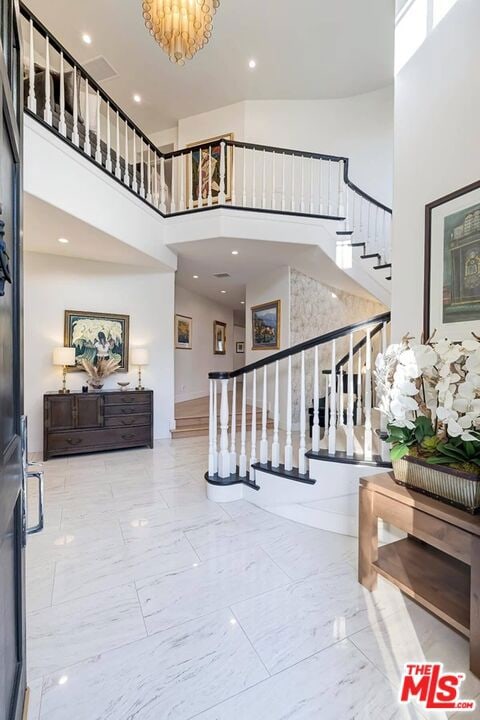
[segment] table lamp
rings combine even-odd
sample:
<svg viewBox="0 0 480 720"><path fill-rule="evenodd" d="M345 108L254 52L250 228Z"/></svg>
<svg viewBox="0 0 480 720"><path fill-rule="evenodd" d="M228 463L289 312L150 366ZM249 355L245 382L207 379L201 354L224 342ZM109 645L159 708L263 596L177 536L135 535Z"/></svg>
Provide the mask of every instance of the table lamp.
<svg viewBox="0 0 480 720"><path fill-rule="evenodd" d="M142 390L146 389L142 386L142 378L141 371L143 367L149 364L149 355L147 349L139 348L132 348L132 364L138 366L138 385L135 390Z"/></svg>
<svg viewBox="0 0 480 720"><path fill-rule="evenodd" d="M60 394L67 394L71 391L66 388L66 370L67 366L75 366L75 348L67 347L56 347L53 352L53 365L63 367L63 387L59 391Z"/></svg>

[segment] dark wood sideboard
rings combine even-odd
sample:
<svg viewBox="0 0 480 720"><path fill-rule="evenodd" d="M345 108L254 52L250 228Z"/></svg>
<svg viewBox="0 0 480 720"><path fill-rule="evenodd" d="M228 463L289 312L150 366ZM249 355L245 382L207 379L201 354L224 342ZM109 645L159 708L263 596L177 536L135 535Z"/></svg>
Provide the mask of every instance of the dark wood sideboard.
<svg viewBox="0 0 480 720"><path fill-rule="evenodd" d="M144 446L153 447L153 391L147 390L138 391L134 390L120 391L113 390L100 392L63 394L55 393L44 394L44 459L47 460L51 457L81 453Z"/></svg>

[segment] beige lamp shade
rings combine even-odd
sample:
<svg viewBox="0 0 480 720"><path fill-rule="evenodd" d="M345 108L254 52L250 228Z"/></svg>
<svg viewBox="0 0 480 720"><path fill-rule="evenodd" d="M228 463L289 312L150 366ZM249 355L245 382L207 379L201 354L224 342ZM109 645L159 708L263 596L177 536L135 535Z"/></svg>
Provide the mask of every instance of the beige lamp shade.
<svg viewBox="0 0 480 720"><path fill-rule="evenodd" d="M140 366L145 366L149 364L149 354L147 349L141 348L133 348L131 355L131 361L133 365Z"/></svg>
<svg viewBox="0 0 480 720"><path fill-rule="evenodd" d="M75 366L75 348L65 347L58 347L53 350L53 365L60 366Z"/></svg>

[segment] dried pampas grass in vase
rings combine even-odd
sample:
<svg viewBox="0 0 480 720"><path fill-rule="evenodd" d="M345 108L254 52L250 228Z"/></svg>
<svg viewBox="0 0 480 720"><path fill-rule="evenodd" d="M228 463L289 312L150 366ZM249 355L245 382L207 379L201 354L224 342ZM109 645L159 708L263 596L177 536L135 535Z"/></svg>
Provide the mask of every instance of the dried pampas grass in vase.
<svg viewBox="0 0 480 720"><path fill-rule="evenodd" d="M88 374L89 378L87 382L93 390L98 390L102 389L106 378L115 373L120 365L120 360L108 359L99 359L96 364L95 364L88 360L82 358L81 364L86 373Z"/></svg>

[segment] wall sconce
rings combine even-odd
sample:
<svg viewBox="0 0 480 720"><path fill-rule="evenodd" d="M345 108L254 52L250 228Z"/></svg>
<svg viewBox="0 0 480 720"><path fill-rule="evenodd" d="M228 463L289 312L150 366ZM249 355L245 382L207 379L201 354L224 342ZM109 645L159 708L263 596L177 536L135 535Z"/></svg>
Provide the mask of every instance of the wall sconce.
<svg viewBox="0 0 480 720"><path fill-rule="evenodd" d="M66 388L66 370L67 366L75 366L75 348L65 347L56 347L53 352L53 365L63 367L63 386L58 392L61 394L67 394L71 391Z"/></svg>
<svg viewBox="0 0 480 720"><path fill-rule="evenodd" d="M142 367L149 365L149 354L147 349L139 348L132 348L132 364L138 366L138 385L135 390L142 390L146 389L142 386Z"/></svg>

